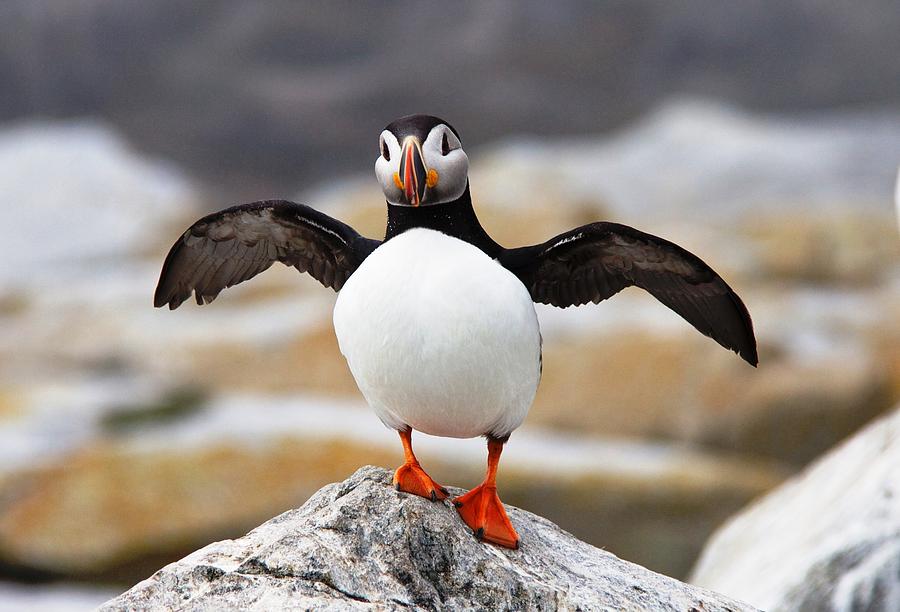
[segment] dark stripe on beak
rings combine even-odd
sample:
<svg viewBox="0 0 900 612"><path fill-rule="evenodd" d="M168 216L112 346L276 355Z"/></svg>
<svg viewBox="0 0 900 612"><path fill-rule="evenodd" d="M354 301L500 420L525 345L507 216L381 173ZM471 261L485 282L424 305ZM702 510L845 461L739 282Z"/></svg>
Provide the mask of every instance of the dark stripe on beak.
<svg viewBox="0 0 900 612"><path fill-rule="evenodd" d="M425 166L419 141L413 136L409 136L404 141L401 157L399 171L404 191L404 196L408 204L417 206L423 201L427 179L427 170Z"/></svg>

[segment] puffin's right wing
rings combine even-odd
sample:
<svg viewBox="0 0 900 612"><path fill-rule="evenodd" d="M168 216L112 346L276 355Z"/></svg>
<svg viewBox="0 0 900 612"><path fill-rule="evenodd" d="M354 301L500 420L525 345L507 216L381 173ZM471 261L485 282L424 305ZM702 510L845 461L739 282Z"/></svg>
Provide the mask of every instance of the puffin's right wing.
<svg viewBox="0 0 900 612"><path fill-rule="evenodd" d="M559 235L543 244L506 250L498 258L499 263L515 274L529 290L534 301L561 307L601 302L632 284L647 291L694 326L697 330L737 353L754 367L759 362L751 318L743 302L721 277L698 257L671 242L624 225L613 223L592 223Z"/></svg>
<svg viewBox="0 0 900 612"><path fill-rule="evenodd" d="M276 261L308 273L325 286L338 290L366 257L379 245L379 241L362 237L351 227L310 207L283 200L272 200L234 206L204 217L189 227L172 247L165 260L154 296L154 307L167 305L174 310L193 293L199 305L212 302L223 289L244 281L267 269Z"/></svg>

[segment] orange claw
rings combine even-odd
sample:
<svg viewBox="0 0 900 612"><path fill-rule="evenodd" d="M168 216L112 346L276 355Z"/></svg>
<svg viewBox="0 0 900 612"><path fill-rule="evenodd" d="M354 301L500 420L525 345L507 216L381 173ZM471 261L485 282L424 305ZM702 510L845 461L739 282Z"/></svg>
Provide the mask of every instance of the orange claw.
<svg viewBox="0 0 900 612"><path fill-rule="evenodd" d="M448 497L447 490L432 479L420 466L412 450L411 441L411 429L399 432L404 449L405 463L398 468L394 475L393 482L397 490L406 492L428 498L434 501L442 500Z"/></svg>
<svg viewBox="0 0 900 612"><path fill-rule="evenodd" d="M516 550L519 545L519 538L497 494L495 479L503 442L488 438L488 468L484 483L452 501L464 522L471 528L478 539Z"/></svg>

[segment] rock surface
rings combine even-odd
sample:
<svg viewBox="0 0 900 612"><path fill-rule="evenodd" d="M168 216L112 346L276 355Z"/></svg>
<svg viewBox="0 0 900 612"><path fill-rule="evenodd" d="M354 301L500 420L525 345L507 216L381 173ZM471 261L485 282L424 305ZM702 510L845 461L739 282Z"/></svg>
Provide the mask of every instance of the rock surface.
<svg viewBox="0 0 900 612"><path fill-rule="evenodd" d="M549 610L563 609L751 611L747 605L654 573L577 540L547 520L509 506L509 514L523 541L519 551L510 551L477 542L448 503L437 504L392 490L389 471L365 466L344 482L325 487L300 508L284 513L237 540L214 543L166 567L122 595L106 603L100 610L192 609L388 609L494 609Z"/></svg>
<svg viewBox="0 0 900 612"><path fill-rule="evenodd" d="M694 572L692 582L742 599L767 610L882 611L900 610L900 406L896 411L872 424L816 462L802 474L734 517L710 540Z"/></svg>

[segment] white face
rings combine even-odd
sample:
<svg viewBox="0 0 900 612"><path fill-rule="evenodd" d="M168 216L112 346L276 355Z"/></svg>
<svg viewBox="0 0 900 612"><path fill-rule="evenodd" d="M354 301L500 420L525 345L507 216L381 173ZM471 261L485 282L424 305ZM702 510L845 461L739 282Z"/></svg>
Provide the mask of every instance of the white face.
<svg viewBox="0 0 900 612"><path fill-rule="evenodd" d="M453 201L462 195L467 185L468 158L455 134L446 125L440 124L431 129L425 140L421 145L421 151L425 167L428 174L428 183L420 204L424 206ZM404 143L399 142L394 134L386 130L381 133L379 140L379 148L380 154L375 163L376 175L389 204L407 206L411 205L404 194L402 177L400 175L400 165Z"/></svg>

